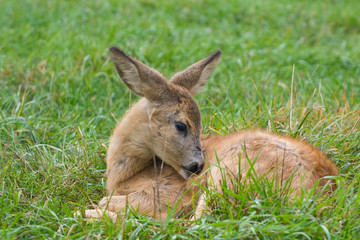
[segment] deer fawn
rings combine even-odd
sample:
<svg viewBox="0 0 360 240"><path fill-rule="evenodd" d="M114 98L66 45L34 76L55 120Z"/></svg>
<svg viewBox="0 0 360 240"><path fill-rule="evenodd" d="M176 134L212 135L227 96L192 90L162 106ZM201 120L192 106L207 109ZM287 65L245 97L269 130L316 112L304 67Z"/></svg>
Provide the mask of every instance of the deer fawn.
<svg viewBox="0 0 360 240"><path fill-rule="evenodd" d="M239 179L245 176L249 168L249 158L257 175L272 178L292 179L291 186L294 190L290 195L296 195L303 189L309 189L319 180L319 186L334 184L332 180L321 178L338 174L337 167L321 152L306 142L261 131L243 131L223 136L215 136L201 137L202 128L199 107L192 95L198 93L209 77L220 58L221 52L217 51L175 75L168 82L161 74L115 47L110 47L110 55L121 78L128 88L142 98L128 112L117 126L111 138L107 156L107 170L106 197L99 202L100 209L86 210L85 217L100 217L103 213L116 220L116 213L125 208L128 204L143 214L156 218L162 218L167 216L169 208L175 207L177 213L188 213L193 209L190 203L200 188L190 180L194 177L205 186L211 177L215 190L219 190L223 180L221 169L226 169L227 178L235 175ZM206 203L203 195L195 197L197 204L195 215L200 216L206 208ZM239 173L239 163L242 168Z"/></svg>

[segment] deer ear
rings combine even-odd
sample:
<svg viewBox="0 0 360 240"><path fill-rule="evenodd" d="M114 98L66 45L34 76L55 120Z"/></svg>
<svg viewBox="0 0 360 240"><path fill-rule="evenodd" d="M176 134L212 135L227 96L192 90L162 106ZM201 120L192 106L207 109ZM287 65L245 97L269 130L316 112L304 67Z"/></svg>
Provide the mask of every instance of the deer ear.
<svg viewBox="0 0 360 240"><path fill-rule="evenodd" d="M184 87L189 90L192 95L194 95L201 91L201 89L204 85L210 76L218 62L220 60L221 52L222 51L218 50L210 55L210 56L201 60L190 66L184 70L174 75L171 79L171 83Z"/></svg>
<svg viewBox="0 0 360 240"><path fill-rule="evenodd" d="M157 71L151 68L125 53L117 47L110 47L110 56L121 78L131 91L142 97L144 97L151 101L161 100L162 96L166 95L169 90L169 86L167 82L163 76Z"/></svg>

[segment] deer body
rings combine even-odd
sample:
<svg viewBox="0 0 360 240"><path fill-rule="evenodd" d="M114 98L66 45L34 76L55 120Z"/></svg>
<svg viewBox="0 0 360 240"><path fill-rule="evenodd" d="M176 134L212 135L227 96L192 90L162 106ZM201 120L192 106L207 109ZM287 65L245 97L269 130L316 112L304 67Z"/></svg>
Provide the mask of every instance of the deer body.
<svg viewBox="0 0 360 240"><path fill-rule="evenodd" d="M133 106L116 128L111 138L107 156L107 172L106 197L100 201L99 206L111 219L128 204L143 214L156 218L167 217L169 207L175 207L178 214L187 214L192 210L191 202L194 195L197 206L196 215L200 216L206 208L204 196L197 196L200 186L192 184L192 178L196 178L204 187L211 179L215 191L219 191L223 180L223 170L231 188L231 178L243 178L252 165L257 175L280 181L292 178L291 186L294 190L290 195L297 195L301 190L313 187L316 181L326 176L333 176L339 174L333 162L327 159L325 155L309 144L298 140L261 131L243 131L223 136L210 136L201 138L201 127L199 107L191 95L196 94L205 83L220 58L221 52L217 51L210 56L194 64L174 76L168 81L158 72L150 68L114 47L110 49L112 59L122 79L131 90L143 98ZM99 217L104 213L98 210L85 210L85 217ZM322 186L331 181L323 178L318 185Z"/></svg>

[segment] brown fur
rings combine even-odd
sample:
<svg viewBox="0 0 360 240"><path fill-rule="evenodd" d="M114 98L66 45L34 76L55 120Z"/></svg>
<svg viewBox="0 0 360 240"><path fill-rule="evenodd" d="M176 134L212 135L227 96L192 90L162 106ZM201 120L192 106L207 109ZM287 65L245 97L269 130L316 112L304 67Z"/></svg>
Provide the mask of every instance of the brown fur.
<svg viewBox="0 0 360 240"><path fill-rule="evenodd" d="M192 183L193 173L200 171L205 162L202 152L205 152L208 161L202 174L196 178L204 187L211 179L215 191L219 191L222 183L222 169L225 169L227 178L235 177L244 178L249 168L249 159L254 162L254 168L258 176L262 176L279 181L285 181L291 177L292 196L297 195L301 189L308 190L322 177L338 175L338 171L332 161L328 160L324 154L309 144L298 140L261 131L244 131L224 136L209 136L200 140L201 127L199 107L192 96L200 91L220 58L221 52L217 51L208 57L192 65L168 81L159 73L116 48L112 46L110 50L112 58L121 78L132 91L143 97L124 117L115 130L111 138L107 158L107 177L106 192L107 196L100 201L99 206L109 217L116 219L116 213L124 209L128 204L143 214L156 218L162 218L168 215L168 209L176 206L176 214L188 214L192 209L190 203L195 195L194 200L198 199L196 213L199 217L206 208L204 196L196 196L200 188ZM103 215L102 211L96 209L85 211L85 217L99 217ZM186 134L178 129L176 125L179 122L185 123L187 129ZM323 186L328 183L333 184L330 180L322 179L318 185ZM220 167L216 166L219 159ZM241 170L239 174L239 161Z"/></svg>

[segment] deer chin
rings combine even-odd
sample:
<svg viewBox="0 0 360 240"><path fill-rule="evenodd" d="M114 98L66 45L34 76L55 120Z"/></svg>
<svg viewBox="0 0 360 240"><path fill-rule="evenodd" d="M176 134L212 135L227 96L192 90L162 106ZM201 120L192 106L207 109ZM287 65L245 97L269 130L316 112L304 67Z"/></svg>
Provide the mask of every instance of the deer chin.
<svg viewBox="0 0 360 240"><path fill-rule="evenodd" d="M192 176L193 174L192 173L188 171L183 168L181 168L179 172L180 175L186 180Z"/></svg>

